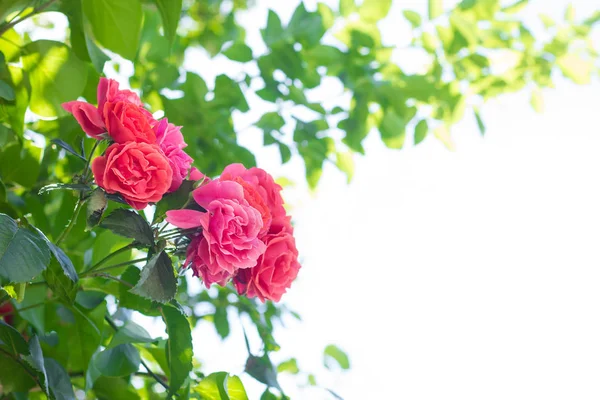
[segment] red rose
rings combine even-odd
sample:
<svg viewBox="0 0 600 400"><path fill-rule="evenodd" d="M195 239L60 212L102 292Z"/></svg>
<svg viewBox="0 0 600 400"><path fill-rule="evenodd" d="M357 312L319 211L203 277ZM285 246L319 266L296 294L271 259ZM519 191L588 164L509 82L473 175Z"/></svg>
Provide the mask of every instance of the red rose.
<svg viewBox="0 0 600 400"><path fill-rule="evenodd" d="M92 171L97 184L109 193L119 193L133 207L138 210L145 208L148 203L158 202L170 187L173 173L168 161L157 145L144 143L131 142L124 144L115 143L108 148L104 155L94 159L92 163Z"/></svg>
<svg viewBox="0 0 600 400"><path fill-rule="evenodd" d="M155 122L149 112L142 107L130 102L124 101L118 101L116 102L105 102L103 112L106 126L110 137L117 143L125 143L130 141L148 143L156 143L156 136L151 124Z"/></svg>
<svg viewBox="0 0 600 400"><path fill-rule="evenodd" d="M249 269L240 269L234 278L234 283L239 294L245 294L248 298L257 297L263 302L267 300L279 301L296 277L300 268L298 260L298 252L296 248L294 237L285 228L281 232L275 235L267 235L264 240L267 246L263 255L259 258L256 266Z"/></svg>
<svg viewBox="0 0 600 400"><path fill-rule="evenodd" d="M13 325L14 321L14 309L13 305L9 302L6 303L0 306L0 319L4 319L5 322L10 325Z"/></svg>

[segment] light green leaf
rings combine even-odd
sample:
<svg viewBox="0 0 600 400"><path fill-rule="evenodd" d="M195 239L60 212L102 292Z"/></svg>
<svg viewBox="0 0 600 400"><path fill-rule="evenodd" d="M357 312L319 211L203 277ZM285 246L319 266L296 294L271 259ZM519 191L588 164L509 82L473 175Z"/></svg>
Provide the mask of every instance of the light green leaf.
<svg viewBox="0 0 600 400"><path fill-rule="evenodd" d="M168 353L168 359L170 371L170 377L169 384L172 393L176 392L183 384L192 369L192 359L193 353L191 331L189 322L185 316L178 310L172 307L163 307L163 316L169 338L167 343Z"/></svg>
<svg viewBox="0 0 600 400"><path fill-rule="evenodd" d="M445 125L441 125L436 128L435 128L433 132L436 138L442 142L446 147L449 150L454 150L455 145L451 137L450 132L447 126Z"/></svg>
<svg viewBox="0 0 600 400"><path fill-rule="evenodd" d="M137 371L141 360L139 352L132 344L124 343L104 350L95 357L95 366L102 375L110 377L117 377L129 375Z"/></svg>
<svg viewBox="0 0 600 400"><path fill-rule="evenodd" d="M91 25L95 39L103 46L112 51L119 54L125 58L131 60L135 59L140 39L143 15L141 0L84 0L83 5L84 13Z"/></svg>
<svg viewBox="0 0 600 400"><path fill-rule="evenodd" d="M405 10L404 9L403 14L405 17L411 24L415 28L420 26L422 22L422 19L419 13L416 12L411 10Z"/></svg>
<svg viewBox="0 0 600 400"><path fill-rule="evenodd" d="M193 392L199 395L202 400L248 400L247 394L239 377L235 376L231 376L226 372L217 372L211 374L203 379L193 390Z"/></svg>
<svg viewBox="0 0 600 400"><path fill-rule="evenodd" d="M27 227L19 227L14 219L4 214L0 214L0 278L4 278L9 282L17 283L29 281L46 269L50 261L50 251L44 238L40 236L38 232L32 230Z"/></svg>
<svg viewBox="0 0 600 400"><path fill-rule="evenodd" d="M403 118L398 115L392 110L388 110L385 114L380 124L379 129L382 140L387 147L394 149L399 149L403 147L405 138L406 123Z"/></svg>
<svg viewBox="0 0 600 400"><path fill-rule="evenodd" d="M357 11L357 7L355 3L355 0L339 0L339 10L340 14L344 17L348 17L352 13Z"/></svg>
<svg viewBox="0 0 600 400"><path fill-rule="evenodd" d="M536 112L541 113L544 111L544 100L541 91L538 89L534 89L531 94L531 98L530 102L533 108Z"/></svg>
<svg viewBox="0 0 600 400"><path fill-rule="evenodd" d="M332 369L332 362L335 362L338 366L344 370L350 369L350 362L347 354L338 347L334 345L328 345L324 351L324 364L328 369Z"/></svg>
<svg viewBox="0 0 600 400"><path fill-rule="evenodd" d="M68 46L62 43L48 40L40 40L27 44L23 49L23 65L29 76L32 90L31 94L30 107L33 112L44 117L54 117L65 113L61 107L62 103L77 99L82 93L85 87L88 70L86 64L77 58Z"/></svg>
<svg viewBox="0 0 600 400"><path fill-rule="evenodd" d="M222 53L231 60L241 62L247 62L252 61L253 57L252 51L250 47L249 47L244 43L235 43Z"/></svg>
<svg viewBox="0 0 600 400"><path fill-rule="evenodd" d="M230 328L228 319L227 308L223 306L217 306L214 316L213 316L215 328L220 337L224 339L228 336L230 332Z"/></svg>
<svg viewBox="0 0 600 400"><path fill-rule="evenodd" d="M267 27L261 30L262 37L266 45L270 47L284 38L284 32L281 21L278 15L273 11L269 9L267 23Z"/></svg>
<svg viewBox="0 0 600 400"><path fill-rule="evenodd" d="M284 361L278 365L277 370L279 373L283 372L287 372L291 374L297 374L299 373L299 369L297 364L297 360L295 358L291 358L291 359Z"/></svg>
<svg viewBox="0 0 600 400"><path fill-rule="evenodd" d="M163 23L164 33L165 31L165 36L169 41L172 44L176 35L177 26L181 17L182 5L182 0L154 0L156 3L159 9Z"/></svg>
<svg viewBox="0 0 600 400"><path fill-rule="evenodd" d="M591 80L591 76L594 66L593 62L589 60L584 60L581 56L574 54L567 54L558 58L557 63L561 70L564 76L570 79L577 84L588 84Z"/></svg>
<svg viewBox="0 0 600 400"><path fill-rule="evenodd" d="M433 20L437 18L442 15L444 11L443 6L443 0L429 0L428 2L428 6L429 20Z"/></svg>
<svg viewBox="0 0 600 400"><path fill-rule="evenodd" d="M166 303L173 299L177 290L177 284L171 260L165 251L162 251L150 260L142 270L140 279L135 287L129 291L132 293L162 303Z"/></svg>
<svg viewBox="0 0 600 400"><path fill-rule="evenodd" d="M359 9L359 14L364 21L372 23L380 20L384 18L388 13L391 7L392 0L364 0Z"/></svg>
<svg viewBox="0 0 600 400"><path fill-rule="evenodd" d="M354 173L354 168L355 168L354 164L353 151L347 151L345 152L336 152L336 165L340 170L346 174L348 184L352 180Z"/></svg>
<svg viewBox="0 0 600 400"><path fill-rule="evenodd" d="M461 34L465 39L470 47L474 46L479 42L478 33L478 29L476 24L470 20L465 18L461 14L454 12L450 17L450 22L453 28Z"/></svg>
<svg viewBox="0 0 600 400"><path fill-rule="evenodd" d="M509 14L515 14L519 12L523 9L528 5L529 0L520 0L508 6L503 8L502 9L503 12Z"/></svg>
<svg viewBox="0 0 600 400"><path fill-rule="evenodd" d="M129 319L115 334L112 339L108 347L109 349L122 344L129 343L149 343L155 341L144 328Z"/></svg>
<svg viewBox="0 0 600 400"><path fill-rule="evenodd" d="M415 127L414 136L414 144L416 145L420 143L424 140L427 135L428 131L428 126L427 122L424 118L423 120L419 121Z"/></svg>

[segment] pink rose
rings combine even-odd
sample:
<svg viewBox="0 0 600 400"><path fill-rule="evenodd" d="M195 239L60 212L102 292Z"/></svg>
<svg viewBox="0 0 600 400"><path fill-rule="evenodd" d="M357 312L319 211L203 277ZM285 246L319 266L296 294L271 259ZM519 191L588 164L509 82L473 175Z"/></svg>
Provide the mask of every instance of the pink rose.
<svg viewBox="0 0 600 400"><path fill-rule="evenodd" d="M156 136L152 128L151 124L155 122L149 113L144 108L129 102L121 101L116 102L105 102L103 112L106 127L111 138L117 143L135 142L152 143L156 143Z"/></svg>
<svg viewBox="0 0 600 400"><path fill-rule="evenodd" d="M107 137L105 134L107 130L105 123L104 106L106 102L117 102L122 101L131 103L137 106L141 107L142 103L138 96L134 92L127 90L118 90L119 83L113 80L105 78L100 78L99 84L97 90L97 94L98 108L86 102L78 101L67 102L62 104L63 108L74 116L86 134L95 139L101 140ZM146 110L147 114L151 116Z"/></svg>
<svg viewBox="0 0 600 400"><path fill-rule="evenodd" d="M108 147L104 155L95 158L92 163L92 170L96 183L108 193L118 193L133 207L138 210L146 207L148 203L158 202L170 187L173 173L168 161L157 145L144 143L131 142L124 144L116 143Z"/></svg>
<svg viewBox="0 0 600 400"><path fill-rule="evenodd" d="M188 177L193 159L183 150L187 145L184 140L183 136L180 131L181 127L170 124L166 118L157 122L153 128L156 136L156 141L159 146L168 159L173 171L173 180L168 192L176 191L180 186L184 179Z"/></svg>
<svg viewBox="0 0 600 400"><path fill-rule="evenodd" d="M268 232L271 225L272 217L270 210L265 201L258 191L254 186L239 177L235 178L231 180L237 182L243 187L245 200L254 208L260 212L263 224L263 226L259 234L259 238L261 238ZM230 179L223 179L219 178L222 180L228 180Z"/></svg>
<svg viewBox="0 0 600 400"><path fill-rule="evenodd" d="M297 276L300 266L297 258L298 254L296 247L294 238L291 233L283 231L275 235L268 235L265 239L267 247L264 253L258 260L257 265L253 268L239 270L237 274L234 278L234 283L239 294L245 294L248 298L257 297L263 302L267 300L279 301L283 295Z"/></svg>
<svg viewBox="0 0 600 400"><path fill-rule="evenodd" d="M175 210L167 211L167 222L183 229L202 227L202 238L193 241L194 245L188 248L188 260L193 263L191 268L206 279L204 284L208 287L214 282L221 281L226 276L231 276L239 269L254 267L258 259L265 249L265 244L257 238L263 224L261 214L245 200L243 187L237 182L215 180L197 188L193 192L193 197L197 204L206 210L206 213L193 210Z"/></svg>
<svg viewBox="0 0 600 400"><path fill-rule="evenodd" d="M283 200L281 193L282 187L275 182L272 176L262 169L255 167L247 169L241 164L232 164L226 167L221 175L221 179L226 180L234 180L237 176L252 185L263 198L270 211L272 218L287 215L283 205Z"/></svg>

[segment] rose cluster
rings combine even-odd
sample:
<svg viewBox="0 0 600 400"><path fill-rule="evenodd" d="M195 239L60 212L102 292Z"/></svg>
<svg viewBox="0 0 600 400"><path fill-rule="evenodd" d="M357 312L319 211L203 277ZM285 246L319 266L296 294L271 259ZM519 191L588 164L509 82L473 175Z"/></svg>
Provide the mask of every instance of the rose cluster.
<svg viewBox="0 0 600 400"><path fill-rule="evenodd" d="M191 266L195 274L201 276L207 288L214 283L224 285L232 279L239 294L244 294L249 297L258 297L261 301L270 300L278 301L297 276L300 266L291 223L283 206L283 200L280 193L281 188L266 171L258 168L246 169L242 164L232 164L225 169L219 178L202 185L193 191L193 199L205 212L187 209L181 210L172 210L167 212L167 222L184 229L199 228L192 237L187 252L186 264Z"/></svg>
<svg viewBox="0 0 600 400"><path fill-rule="evenodd" d="M108 139L113 142L102 156L96 157L91 164L95 182L108 193L118 193L133 207L139 210L161 199L164 194L177 190L184 179L190 175L192 179L199 177L200 173L191 167L193 159L183 150L187 145L184 140L179 127L172 124L165 118L158 121L146 110L137 94L128 90L120 90L116 81L101 77L97 91L97 107L85 102L75 101L64 103L63 108L74 116L86 134L98 140Z"/></svg>
<svg viewBox="0 0 600 400"><path fill-rule="evenodd" d="M297 276L300 266L290 218L284 209L281 188L266 171L258 168L246 169L241 163L227 166L217 180L204 179L191 194L197 206L167 211L167 222L184 230L185 235L190 232L185 265L192 268L195 275L201 277L208 288L214 283L221 285L233 282L239 294L266 300L278 301ZM164 194L177 190L184 179L199 180L205 177L191 165L193 160L184 150L186 144L179 127L169 123L167 119L155 120L143 106L139 96L128 90L119 90L117 81L101 78L98 88L98 105L94 106L86 102L74 101L63 104L64 109L72 113L86 134L97 140L107 139L112 142L103 155L96 157L91 164L95 183L109 193L118 193L133 207L138 210L161 200Z"/></svg>

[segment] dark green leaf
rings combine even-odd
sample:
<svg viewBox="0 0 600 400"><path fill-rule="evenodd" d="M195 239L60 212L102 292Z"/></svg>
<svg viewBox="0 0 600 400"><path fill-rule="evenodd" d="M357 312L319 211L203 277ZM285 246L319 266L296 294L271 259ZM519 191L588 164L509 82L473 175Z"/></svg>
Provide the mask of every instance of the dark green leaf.
<svg viewBox="0 0 600 400"><path fill-rule="evenodd" d="M156 316L160 315L157 310L153 302L143 297L137 295L130 292L130 287L125 285L119 285L119 294L118 298L120 307L126 308L139 311L147 315L151 315ZM121 279L126 282L130 283L132 285L137 285L140 279L140 270L134 266L130 267L122 274Z"/></svg>
<svg viewBox="0 0 600 400"><path fill-rule="evenodd" d="M163 250L150 260L142 270L140 279L137 284L130 292L157 302L166 303L173 299L177 290L177 282L170 257Z"/></svg>
<svg viewBox="0 0 600 400"><path fill-rule="evenodd" d="M251 355L248 357L244 371L259 381L269 386L282 390L277 380L277 369L274 367L267 354L262 355L264 356L258 357Z"/></svg>
<svg viewBox="0 0 600 400"><path fill-rule="evenodd" d="M83 2L83 9L86 17L90 22L95 39L103 46L112 51L119 54L125 58L131 60L135 59L140 38L143 14L142 9L142 5L140 0L87 0Z"/></svg>
<svg viewBox="0 0 600 400"><path fill-rule="evenodd" d="M17 141L0 150L0 175L5 183L12 182L28 188L33 186L36 182L38 178L40 170L40 159L41 149L28 144L21 146Z"/></svg>
<svg viewBox="0 0 600 400"><path fill-rule="evenodd" d="M0 80L0 98L2 98L9 101L14 101L15 99L15 92L14 90L9 84L2 80Z"/></svg>
<svg viewBox="0 0 600 400"><path fill-rule="evenodd" d="M49 387L51 392L56 400L76 400L70 378L63 366L53 359L49 358L45 358L44 360L47 373Z"/></svg>
<svg viewBox="0 0 600 400"><path fill-rule="evenodd" d="M35 382L21 364L16 361L10 356L0 352L0 385L2 386L3 392L11 393L12 392L27 392L37 384Z"/></svg>
<svg viewBox="0 0 600 400"><path fill-rule="evenodd" d="M279 141L278 146L280 153L282 164L287 163L291 158L291 152L290 147L285 144L280 142Z"/></svg>
<svg viewBox="0 0 600 400"><path fill-rule="evenodd" d="M181 17L182 5L182 0L154 0L158 6L162 19L164 32L166 37L170 43L174 43L173 42L176 36L176 32L179 21Z"/></svg>
<svg viewBox="0 0 600 400"><path fill-rule="evenodd" d="M217 306L214 316L214 324L218 334L223 340L229 335L230 331L229 323L228 319L227 308L224 306Z"/></svg>
<svg viewBox="0 0 600 400"><path fill-rule="evenodd" d="M184 180L179 188L174 192L170 193L166 195L157 203L154 218L155 222L165 215L166 211L171 210L177 210L183 208L190 199L191 198L191 194L194 188L194 181Z"/></svg>
<svg viewBox="0 0 600 400"><path fill-rule="evenodd" d="M51 142L52 143L60 147L69 153L77 157L83 161L87 161L87 160L84 155L83 155L79 153L71 146L67 143L60 139L52 139Z"/></svg>
<svg viewBox="0 0 600 400"><path fill-rule="evenodd" d="M25 358L29 364L34 368L40 384L47 395L49 394L48 389L48 379L45 367L44 359L42 351L38 337L35 335L29 340L29 344L28 344L30 356Z"/></svg>
<svg viewBox="0 0 600 400"><path fill-rule="evenodd" d="M106 293L98 291L92 290L83 290L77 292L76 299L75 298L76 303L89 310L91 310L95 308L102 303L106 296Z"/></svg>
<svg viewBox="0 0 600 400"><path fill-rule="evenodd" d="M134 239L144 245L151 246L154 242L154 236L151 228L145 219L136 212L125 209L116 209L102 220L100 224L101 227L108 229L117 234L126 237Z"/></svg>
<svg viewBox="0 0 600 400"><path fill-rule="evenodd" d="M129 343L149 343L155 341L144 328L129 319L115 334L112 339L108 347L108 348L112 348L122 344Z"/></svg>
<svg viewBox="0 0 600 400"><path fill-rule="evenodd" d="M44 271L43 275L49 287L52 291L54 295L67 304L73 304L77 293L77 288L76 281L71 280L66 274L59 263L56 258L53 257L48 268ZM78 278L74 270L75 278Z"/></svg>
<svg viewBox="0 0 600 400"><path fill-rule="evenodd" d="M334 345L328 345L324 351L324 364L328 369L332 369L332 362L334 362L342 369L346 370L350 368L350 362L347 354L338 347Z"/></svg>
<svg viewBox="0 0 600 400"><path fill-rule="evenodd" d="M243 62L250 62L253 58L252 50L244 43L235 43L222 53L225 55L225 56L234 61Z"/></svg>
<svg viewBox="0 0 600 400"><path fill-rule="evenodd" d="M167 343L170 374L169 384L172 392L176 392L181 387L188 376L192 369L192 359L193 355L191 331L189 322L185 316L178 310L172 307L166 306L162 310L167 332L169 338Z"/></svg>
<svg viewBox="0 0 600 400"><path fill-rule="evenodd" d="M39 40L28 44L23 49L23 66L28 73L32 89L30 104L31 110L37 114L46 117L58 116L65 113L61 107L62 103L76 99L83 91L87 78L87 66L72 53L71 49L62 43L48 40Z"/></svg>
<svg viewBox="0 0 600 400"><path fill-rule="evenodd" d="M46 269L50 261L50 252L45 238L41 237L38 232L32 230L27 227L19 227L16 222L10 217L4 214L0 214L0 277L3 277L10 282L27 282L31 280L41 272Z"/></svg>
<svg viewBox="0 0 600 400"><path fill-rule="evenodd" d="M26 341L16 329L6 323L2 320L0 320L0 346L14 356L20 356L18 354L29 355L29 348Z"/></svg>
<svg viewBox="0 0 600 400"><path fill-rule="evenodd" d="M139 367L141 358L138 350L131 344L126 343L101 351L95 358L95 364L97 369L105 376L112 377L116 377L129 375L137 371Z"/></svg>

